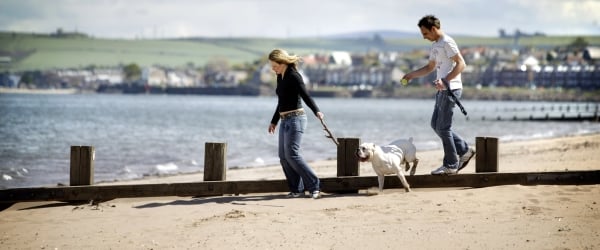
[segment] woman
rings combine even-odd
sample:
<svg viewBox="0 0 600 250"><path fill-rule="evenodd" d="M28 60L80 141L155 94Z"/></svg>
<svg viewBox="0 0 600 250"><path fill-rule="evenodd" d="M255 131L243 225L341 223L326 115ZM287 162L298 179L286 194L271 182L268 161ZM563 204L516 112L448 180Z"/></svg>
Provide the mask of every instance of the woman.
<svg viewBox="0 0 600 250"><path fill-rule="evenodd" d="M300 59L297 55L289 55L285 50L275 49L269 55L269 59L272 69L277 74L277 84L276 93L278 97L278 103L274 114L268 129L269 134L274 134L278 121L281 120L281 125L279 129L279 142L278 153L283 170L286 177L290 192L287 196L294 198L303 196L306 188L310 193L312 198L316 199L320 197L320 182L313 170L309 167L300 154L300 145L302 137L307 124L307 117L302 105L301 98L319 119L323 119L324 115L319 109L312 98L308 95L302 78L297 69L297 65Z"/></svg>

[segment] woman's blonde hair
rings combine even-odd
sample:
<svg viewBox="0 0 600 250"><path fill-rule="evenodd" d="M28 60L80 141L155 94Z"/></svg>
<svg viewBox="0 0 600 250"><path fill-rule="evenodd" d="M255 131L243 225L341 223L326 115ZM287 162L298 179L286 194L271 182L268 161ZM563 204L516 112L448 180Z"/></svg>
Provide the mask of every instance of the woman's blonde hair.
<svg viewBox="0 0 600 250"><path fill-rule="evenodd" d="M282 49L275 49L269 54L268 59L271 61L281 64L286 64L293 67L294 68L296 68L300 60L300 57L296 55L292 55L288 54L288 52Z"/></svg>

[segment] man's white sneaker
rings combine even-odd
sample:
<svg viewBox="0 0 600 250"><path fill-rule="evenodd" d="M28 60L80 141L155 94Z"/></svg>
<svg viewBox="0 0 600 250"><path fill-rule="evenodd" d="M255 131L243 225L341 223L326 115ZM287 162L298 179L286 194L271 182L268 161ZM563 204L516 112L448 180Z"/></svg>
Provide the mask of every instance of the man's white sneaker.
<svg viewBox="0 0 600 250"><path fill-rule="evenodd" d="M453 168L449 168L445 166L442 166L437 169L431 172L432 175L453 175L458 173L457 169Z"/></svg>
<svg viewBox="0 0 600 250"><path fill-rule="evenodd" d="M475 154L475 150L473 148L469 147L466 153L459 158L458 171L462 170L465 166L466 167L470 160Z"/></svg>
<svg viewBox="0 0 600 250"><path fill-rule="evenodd" d="M321 197L320 192L321 191L316 190L318 191L314 191L311 193L311 197L314 199L319 199Z"/></svg>

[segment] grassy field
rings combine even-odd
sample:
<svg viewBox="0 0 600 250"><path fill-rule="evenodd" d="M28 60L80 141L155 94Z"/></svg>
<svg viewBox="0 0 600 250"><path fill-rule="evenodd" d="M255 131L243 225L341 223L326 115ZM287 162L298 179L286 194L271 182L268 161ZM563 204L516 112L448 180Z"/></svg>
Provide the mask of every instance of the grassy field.
<svg viewBox="0 0 600 250"><path fill-rule="evenodd" d="M9 57L13 60L9 63L0 64L0 69L13 71L42 70L56 68L81 68L91 66L112 66L135 63L141 66L159 65L173 67L178 67L192 64L196 66L202 66L214 59L226 59L230 65L238 65L255 61L261 59L273 48L283 48L300 55L309 53L342 50L354 52L381 51L407 51L428 47L430 43L419 37L404 39L395 39L378 42L372 39L320 39L316 38L296 39L274 39L252 38L227 39L223 38L211 38L160 40L116 40L92 38L58 38L42 35L0 32L0 57ZM568 45L577 37L553 36L551 37L532 37L520 39L520 46L549 48ZM455 37L461 47L482 46L512 48L514 40L509 38ZM592 45L600 46L600 36L584 36L585 41Z"/></svg>

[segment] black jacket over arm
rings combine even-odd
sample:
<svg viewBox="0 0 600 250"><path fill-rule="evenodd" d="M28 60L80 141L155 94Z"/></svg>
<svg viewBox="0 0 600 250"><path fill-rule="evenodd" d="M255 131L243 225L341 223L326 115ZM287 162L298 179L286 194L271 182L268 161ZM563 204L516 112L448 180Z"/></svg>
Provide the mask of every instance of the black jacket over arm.
<svg viewBox="0 0 600 250"><path fill-rule="evenodd" d="M301 101L302 99L312 111L315 114L320 111L313 99L309 96L301 75L290 64L287 68L283 78L279 75L277 75L277 82L276 93L278 97L278 104L272 119L271 124L277 124L280 118L279 113L298 109L303 107Z"/></svg>

